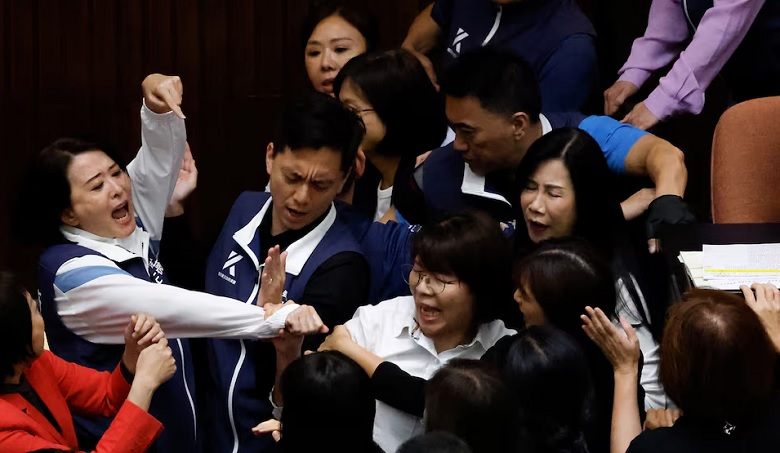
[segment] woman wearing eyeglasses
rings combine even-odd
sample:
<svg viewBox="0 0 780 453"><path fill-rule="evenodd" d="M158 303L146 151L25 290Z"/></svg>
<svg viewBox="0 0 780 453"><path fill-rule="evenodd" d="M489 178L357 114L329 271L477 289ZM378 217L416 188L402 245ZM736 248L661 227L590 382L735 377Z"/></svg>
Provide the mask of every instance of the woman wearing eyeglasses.
<svg viewBox="0 0 780 453"><path fill-rule="evenodd" d="M353 205L362 212L368 212L374 220L381 220L396 202L396 197L392 196L395 183L408 181L418 156L440 146L447 135L447 121L444 108L444 98L437 91L419 60L407 50L394 49L387 51L363 54L352 59L344 65L335 80L333 87L336 97L342 102L360 115L367 131L360 146L374 170L369 170L356 184Z"/></svg>
<svg viewBox="0 0 780 453"><path fill-rule="evenodd" d="M504 308L511 305L513 289L511 279L511 249L495 221L480 213L461 213L422 229L413 239L411 251L414 260L407 277L412 295L392 299L373 306L365 306L358 309L353 319L335 329L319 350L338 350L357 361L371 375L382 362L390 362L412 376L428 379L442 366L454 358L478 359L501 338L515 333L496 318ZM378 401L374 429L374 440L386 451L395 451L406 440L424 431L420 418L398 410Z"/></svg>

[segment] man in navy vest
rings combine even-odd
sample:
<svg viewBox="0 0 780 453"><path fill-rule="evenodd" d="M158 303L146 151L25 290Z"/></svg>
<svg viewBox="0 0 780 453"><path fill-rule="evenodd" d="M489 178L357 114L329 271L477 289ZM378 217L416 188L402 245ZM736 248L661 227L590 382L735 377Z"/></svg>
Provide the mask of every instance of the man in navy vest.
<svg viewBox="0 0 780 453"><path fill-rule="evenodd" d="M357 150L365 131L358 116L329 95L316 95L306 102L298 104L285 115L282 141L267 145L266 164L270 180L270 192L245 192L239 196L208 259L206 274L206 291L242 300L249 304L270 302L262 299L270 286L284 279L284 286L279 288L282 299L313 304L325 325L334 326L350 319L357 307L364 304L368 297L370 274L369 267L344 218L336 210L333 199L341 192L354 164ZM213 386L208 404L211 417L207 438L211 451L256 452L272 448L273 440L268 436L255 437L251 430L256 424L271 417L272 409L268 396L274 381L275 350L272 344L255 341L209 340L208 351ZM274 282L273 272L263 272L265 266L279 268L280 252L287 255L283 277ZM302 342L305 349L316 349L325 336L313 336ZM268 252L277 245L280 249Z"/></svg>
<svg viewBox="0 0 780 453"><path fill-rule="evenodd" d="M654 201L643 200L644 191L624 202L624 214L637 215L650 205L648 216L650 238L658 223L687 221L691 218L682 199L687 180L683 153L668 142L636 128L603 116L587 116L574 112L542 113L539 89L533 70L525 61L510 52L489 48L481 48L462 55L445 74L441 81L441 91L446 95L446 114L457 135L453 143L433 151L422 165L416 169L410 184L399 198L406 201L397 206L402 215L412 223L423 223L464 207L474 207L485 211L511 228L520 216L513 208L519 198L519 189L512 180L514 171L533 142L556 127L578 127L589 133L600 145L611 169L616 172L650 177L655 184Z"/></svg>
<svg viewBox="0 0 780 453"><path fill-rule="evenodd" d="M590 21L573 0L436 0L419 14L410 28L402 46L416 54L431 75L434 67L425 55L436 48L443 47L442 62L445 69L462 54L487 45L513 51L527 61L538 75L543 99L543 108L548 111L580 110L591 100L598 82L598 68L595 41L595 31Z"/></svg>

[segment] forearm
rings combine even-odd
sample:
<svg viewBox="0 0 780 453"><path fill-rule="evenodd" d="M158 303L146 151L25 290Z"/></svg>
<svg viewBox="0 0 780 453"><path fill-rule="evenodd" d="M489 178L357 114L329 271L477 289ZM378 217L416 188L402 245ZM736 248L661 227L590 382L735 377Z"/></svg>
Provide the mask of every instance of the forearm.
<svg viewBox="0 0 780 453"><path fill-rule="evenodd" d="M615 372L614 381L614 393L611 434L611 453L625 453L632 440L641 433L641 427L637 395L638 370L628 373Z"/></svg>
<svg viewBox="0 0 780 453"><path fill-rule="evenodd" d="M417 417L423 417L424 413L427 381L419 377L413 376L391 362L383 361L375 370L371 379L372 388L375 398L395 408Z"/></svg>
<svg viewBox="0 0 780 453"><path fill-rule="evenodd" d="M365 372L370 377L372 377L377 368L384 360L367 349L353 342L348 342L344 347L339 349L339 351L357 363Z"/></svg>
<svg viewBox="0 0 780 453"><path fill-rule="evenodd" d="M676 195L683 198L687 183L687 172L684 155L680 150L667 141L658 139L660 142L655 144L649 154L647 160L647 172L649 176L655 184L655 198L665 195Z"/></svg>
<svg viewBox="0 0 780 453"><path fill-rule="evenodd" d="M163 222L166 207L174 189L185 151L186 133L184 121L171 112L160 114L154 113L144 105L141 109L142 145L136 157L128 166L128 172L133 183L133 199L136 212L153 239L161 239Z"/></svg>
<svg viewBox="0 0 780 453"><path fill-rule="evenodd" d="M426 54L437 47L442 31L438 24L431 18L431 12L433 8L433 3L427 7L416 17L409 30L401 46L406 49Z"/></svg>
<svg viewBox="0 0 780 453"><path fill-rule="evenodd" d="M284 405L281 389L281 377L284 371L289 365L300 357L300 347L298 347L297 352L292 350L288 351L281 351L277 348L276 355L276 371L274 385L272 392L272 401L275 406L280 407Z"/></svg>
<svg viewBox="0 0 780 453"><path fill-rule="evenodd" d="M130 391L127 397L127 401L131 402L143 410L148 412L156 387L141 379L134 380L131 386Z"/></svg>

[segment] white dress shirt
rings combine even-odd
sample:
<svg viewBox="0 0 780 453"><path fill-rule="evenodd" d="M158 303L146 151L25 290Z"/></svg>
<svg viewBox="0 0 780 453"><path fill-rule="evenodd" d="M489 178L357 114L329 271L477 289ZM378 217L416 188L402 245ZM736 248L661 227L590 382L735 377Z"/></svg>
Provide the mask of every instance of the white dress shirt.
<svg viewBox="0 0 780 453"><path fill-rule="evenodd" d="M385 301L375 306L365 306L358 308L353 318L345 324L354 341L385 360L393 363L411 375L429 380L437 370L451 360L457 358L478 359L502 337L515 334L515 330L505 328L503 321L497 320L483 324L479 328L475 338L469 343L438 353L432 340L426 337L421 331L415 320L415 304L412 296L404 296ZM424 432L422 419L408 414L377 401L377 406L374 427L374 439L381 448L388 452L395 452L404 441Z"/></svg>

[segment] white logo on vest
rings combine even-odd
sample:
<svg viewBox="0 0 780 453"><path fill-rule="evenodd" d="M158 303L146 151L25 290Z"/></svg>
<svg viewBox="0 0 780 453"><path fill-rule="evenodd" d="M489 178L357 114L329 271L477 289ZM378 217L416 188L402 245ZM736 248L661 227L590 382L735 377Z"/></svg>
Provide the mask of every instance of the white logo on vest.
<svg viewBox="0 0 780 453"><path fill-rule="evenodd" d="M460 53L461 49L461 42L469 36L467 32L461 28L458 28L458 30L450 48L447 49L450 54L454 57L457 58Z"/></svg>
<svg viewBox="0 0 780 453"><path fill-rule="evenodd" d="M235 264L242 260L244 256L238 255L235 251L231 251L228 258L224 264L221 271L218 272L218 276L223 279L234 285L236 284L235 275ZM224 269L228 269L229 276L223 273Z"/></svg>

